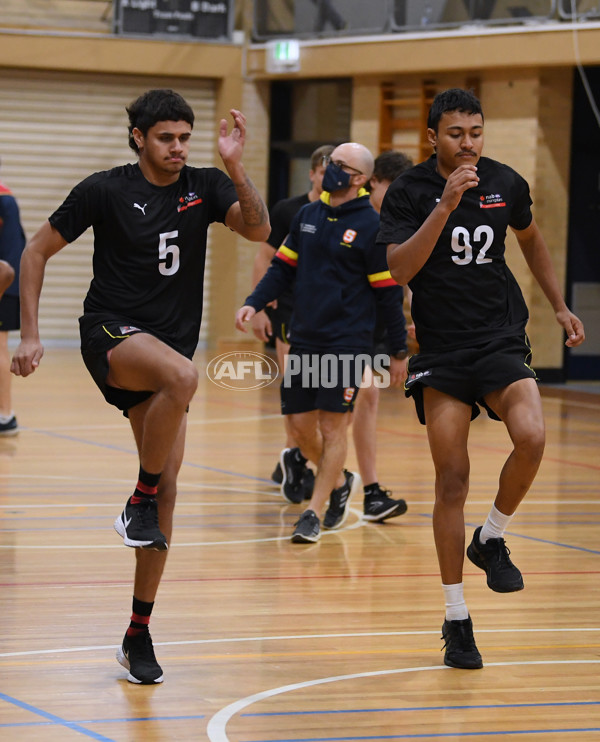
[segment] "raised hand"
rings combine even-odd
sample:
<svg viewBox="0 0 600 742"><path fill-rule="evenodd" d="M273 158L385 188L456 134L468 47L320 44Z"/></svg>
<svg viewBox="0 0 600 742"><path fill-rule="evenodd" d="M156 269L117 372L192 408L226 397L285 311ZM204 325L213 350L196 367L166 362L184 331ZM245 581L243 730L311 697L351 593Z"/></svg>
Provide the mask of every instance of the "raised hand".
<svg viewBox="0 0 600 742"><path fill-rule="evenodd" d="M241 160L245 142L246 130L246 118L239 110L231 109L230 113L233 119L234 125L230 133L228 133L227 119L221 119L219 128L218 149L224 163L232 165L238 164Z"/></svg>

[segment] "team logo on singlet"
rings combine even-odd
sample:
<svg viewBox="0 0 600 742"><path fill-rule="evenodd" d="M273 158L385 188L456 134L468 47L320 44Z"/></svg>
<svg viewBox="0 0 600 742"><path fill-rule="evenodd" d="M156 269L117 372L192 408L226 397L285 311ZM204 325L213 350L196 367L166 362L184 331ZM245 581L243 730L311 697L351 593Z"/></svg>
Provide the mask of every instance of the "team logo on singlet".
<svg viewBox="0 0 600 742"><path fill-rule="evenodd" d="M342 245L349 247L351 246L352 242L356 239L357 235L356 231L352 229L346 229L342 238Z"/></svg>
<svg viewBox="0 0 600 742"><path fill-rule="evenodd" d="M181 212L185 211L189 208L197 205L202 203L202 199L195 192L191 192L186 195L179 198L179 204L176 211Z"/></svg>
<svg viewBox="0 0 600 742"><path fill-rule="evenodd" d="M480 197L480 208L486 209L491 208L505 207L506 205L503 197L499 194L488 194L490 195Z"/></svg>

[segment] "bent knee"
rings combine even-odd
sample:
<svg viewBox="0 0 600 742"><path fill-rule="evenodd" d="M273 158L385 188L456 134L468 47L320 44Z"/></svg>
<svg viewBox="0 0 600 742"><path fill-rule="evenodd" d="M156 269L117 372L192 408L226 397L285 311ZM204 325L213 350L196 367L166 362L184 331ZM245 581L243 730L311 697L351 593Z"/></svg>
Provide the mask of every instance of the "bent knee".
<svg viewBox="0 0 600 742"><path fill-rule="evenodd" d="M189 401L194 394L198 386L199 376L198 371L192 361L185 359L181 361L169 376L169 383L174 392L181 395Z"/></svg>
<svg viewBox="0 0 600 742"><path fill-rule="evenodd" d="M545 430L543 425L535 425L520 435L515 437L513 441L515 450L519 455L527 457L532 460L541 460L545 447Z"/></svg>

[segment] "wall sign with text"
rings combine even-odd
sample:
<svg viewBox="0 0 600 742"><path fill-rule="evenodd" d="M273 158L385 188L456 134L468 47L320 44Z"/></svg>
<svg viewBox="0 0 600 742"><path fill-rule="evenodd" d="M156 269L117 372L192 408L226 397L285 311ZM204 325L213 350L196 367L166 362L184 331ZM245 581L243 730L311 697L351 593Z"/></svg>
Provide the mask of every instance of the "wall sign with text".
<svg viewBox="0 0 600 742"><path fill-rule="evenodd" d="M233 0L115 0L114 19L114 33L126 35L172 37L195 39L230 40L232 35L233 15Z"/></svg>

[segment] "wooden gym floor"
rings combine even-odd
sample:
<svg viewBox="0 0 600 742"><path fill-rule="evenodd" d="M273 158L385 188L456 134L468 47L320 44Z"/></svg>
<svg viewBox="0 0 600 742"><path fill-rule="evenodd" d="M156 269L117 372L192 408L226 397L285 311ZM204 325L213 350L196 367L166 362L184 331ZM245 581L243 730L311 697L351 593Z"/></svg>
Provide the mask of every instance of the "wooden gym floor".
<svg viewBox="0 0 600 742"><path fill-rule="evenodd" d="M539 476L506 536L515 561L524 573L526 589L518 594L498 595L486 588L484 574L466 562L465 591L485 667L475 672L444 667L440 636L443 602L431 529L433 473L424 430L417 422L412 403L390 389L382 392L378 439L379 481L409 502L407 515L382 525L362 523L360 498L355 499L346 526L311 546L290 544L289 537L301 506L287 505L269 479L283 441L277 385L247 392L219 389L203 373L211 355L197 353L202 382L189 413L188 444L182 469L173 545L150 627L166 682L154 687L131 685L113 656L129 621L134 555L111 528L137 477L137 463L128 422L102 401L75 350L49 349L34 376L14 381L14 405L22 429L18 437L0 440L0 739L10 742L97 740L120 742L332 742L364 740L525 740L590 742L600 739L600 395L543 388L549 442ZM486 516L509 445L504 426L481 417L472 424L470 443L472 463L471 491L466 511L467 539ZM356 463L350 446L349 469Z"/></svg>

